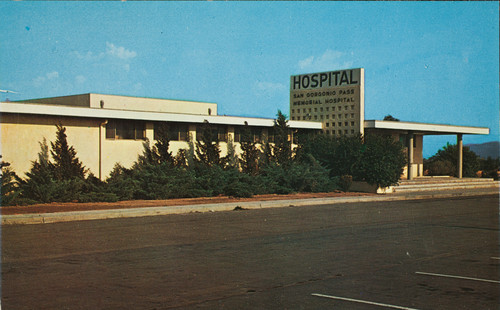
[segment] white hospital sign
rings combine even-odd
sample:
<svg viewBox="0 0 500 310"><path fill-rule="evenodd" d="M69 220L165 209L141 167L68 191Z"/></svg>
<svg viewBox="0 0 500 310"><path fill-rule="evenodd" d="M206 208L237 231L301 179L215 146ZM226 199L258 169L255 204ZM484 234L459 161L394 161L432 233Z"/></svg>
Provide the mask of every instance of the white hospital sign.
<svg viewBox="0 0 500 310"><path fill-rule="evenodd" d="M350 69L346 70L318 73L308 74L299 75L291 77L291 90L301 90L305 89L326 88L341 86L359 85L361 76L361 69Z"/></svg>
<svg viewBox="0 0 500 310"><path fill-rule="evenodd" d="M364 133L364 68L358 68L356 69L348 69L326 72L304 74L291 76L290 81L290 114L292 120L317 121L323 123L323 129L325 133L336 136L362 134Z"/></svg>

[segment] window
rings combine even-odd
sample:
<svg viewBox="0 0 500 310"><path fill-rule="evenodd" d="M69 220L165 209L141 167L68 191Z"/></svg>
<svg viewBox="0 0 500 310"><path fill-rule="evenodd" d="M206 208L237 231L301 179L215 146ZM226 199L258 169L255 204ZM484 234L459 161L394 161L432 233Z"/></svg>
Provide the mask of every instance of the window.
<svg viewBox="0 0 500 310"><path fill-rule="evenodd" d="M353 121L351 121L351 126L355 126L355 122Z"/></svg>
<svg viewBox="0 0 500 310"><path fill-rule="evenodd" d="M228 138L228 127L226 126L217 126L217 133L218 133L217 137L218 141L225 142L227 142Z"/></svg>
<svg viewBox="0 0 500 310"><path fill-rule="evenodd" d="M341 111L341 107L339 105L338 110L339 111Z"/></svg>
<svg viewBox="0 0 500 310"><path fill-rule="evenodd" d="M327 127L329 127L329 123L328 122L324 125Z"/></svg>
<svg viewBox="0 0 500 310"><path fill-rule="evenodd" d="M189 130L188 128L188 124L182 123L167 123L168 129L168 137L170 141L187 141L188 139ZM161 123L155 123L154 126L154 139L158 141L159 135L159 129L161 125Z"/></svg>
<svg viewBox="0 0 500 310"><path fill-rule="evenodd" d="M251 133L253 141L253 142L260 143L262 139L262 130L261 128L257 128L253 127L255 128L250 128ZM234 142L236 142L240 143L241 141L241 137L242 131L244 127L235 127L234 134Z"/></svg>
<svg viewBox="0 0 500 310"><path fill-rule="evenodd" d="M347 121L343 124L346 126L348 126L348 122Z"/></svg>
<svg viewBox="0 0 500 310"><path fill-rule="evenodd" d="M354 110L355 106L353 105L351 105L351 110Z"/></svg>
<svg viewBox="0 0 500 310"><path fill-rule="evenodd" d="M267 138L269 143L274 143L275 139L275 135L274 128L269 128L268 131L268 136Z"/></svg>
<svg viewBox="0 0 500 310"><path fill-rule="evenodd" d="M295 117L291 116L293 117L290 119L295 120Z"/></svg>
<svg viewBox="0 0 500 310"><path fill-rule="evenodd" d="M106 139L120 139L141 140L145 139L145 123L140 121L130 120L110 120L106 125Z"/></svg>
<svg viewBox="0 0 500 310"><path fill-rule="evenodd" d="M199 142L201 140L206 129L206 133L212 136L212 141L215 142L227 142L228 136L228 130L227 126L223 125L220 126L208 124L199 124L196 128L196 138Z"/></svg>

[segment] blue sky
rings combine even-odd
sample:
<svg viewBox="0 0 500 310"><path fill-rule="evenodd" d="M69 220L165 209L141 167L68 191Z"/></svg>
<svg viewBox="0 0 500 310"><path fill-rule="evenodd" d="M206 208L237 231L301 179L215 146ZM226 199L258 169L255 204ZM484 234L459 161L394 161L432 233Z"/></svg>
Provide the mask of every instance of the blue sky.
<svg viewBox="0 0 500 310"><path fill-rule="evenodd" d="M351 68L365 67L365 119L381 119L388 113L404 121L426 122L490 127L490 136L465 136L464 144L499 140L499 4L495 2L189 2L0 2L0 89L19 92L0 95L0 100L16 100L93 92L109 94L217 102L220 114L265 117L274 117L278 109L289 114L289 80L291 75ZM431 156L448 141L456 143L455 136L425 137L424 156Z"/></svg>

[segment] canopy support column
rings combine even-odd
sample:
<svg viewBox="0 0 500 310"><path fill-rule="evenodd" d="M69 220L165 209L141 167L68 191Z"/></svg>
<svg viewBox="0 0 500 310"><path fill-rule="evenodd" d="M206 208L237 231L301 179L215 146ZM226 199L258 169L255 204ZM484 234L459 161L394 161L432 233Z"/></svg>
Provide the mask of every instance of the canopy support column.
<svg viewBox="0 0 500 310"><path fill-rule="evenodd" d="M408 180L412 180L414 178L412 166L414 158L414 147L413 149L414 141L414 136L413 132L409 132L408 135L408 157L407 174L407 178Z"/></svg>
<svg viewBox="0 0 500 310"><path fill-rule="evenodd" d="M457 159L458 157L457 164L457 176L458 178L462 178L463 172L463 135L461 134L457 134L457 144L458 154Z"/></svg>

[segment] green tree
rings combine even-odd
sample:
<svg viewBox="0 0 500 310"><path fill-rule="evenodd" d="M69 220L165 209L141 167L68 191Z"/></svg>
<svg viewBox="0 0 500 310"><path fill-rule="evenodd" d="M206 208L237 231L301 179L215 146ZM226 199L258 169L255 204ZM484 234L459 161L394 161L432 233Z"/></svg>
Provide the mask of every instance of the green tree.
<svg viewBox="0 0 500 310"><path fill-rule="evenodd" d="M434 167L441 167L445 166L452 167L452 171L449 171L450 175L457 176L458 148L456 144L451 144L447 143L447 145L441 149L434 155L425 162L426 169L428 170L431 175L436 175L437 172L443 172L438 170ZM479 157L468 147L463 147L463 177L476 177L476 174L480 169Z"/></svg>
<svg viewBox="0 0 500 310"><path fill-rule="evenodd" d="M395 121L399 122L400 120L396 118L391 115L386 115L388 116L385 116L383 120L386 121Z"/></svg>
<svg viewBox="0 0 500 310"><path fill-rule="evenodd" d="M168 123L162 122L156 128L156 140L155 144L151 148L150 144L150 140L146 139L143 144L143 152L140 156L139 154L138 161L135 163L139 165L156 164L160 164L174 165L175 160L172 154L169 150L169 145L170 141L169 136L169 128Z"/></svg>
<svg viewBox="0 0 500 310"><path fill-rule="evenodd" d="M167 164L171 165L175 162L171 152L169 150L169 145L170 141L169 136L169 128L168 123L162 121L157 128L157 139L153 147L153 152L155 156L158 163L163 164Z"/></svg>
<svg viewBox="0 0 500 310"><path fill-rule="evenodd" d="M52 164L53 175L56 180L69 180L75 178L84 179L85 175L85 168L77 157L76 152L73 147L68 145L66 132L66 128L59 124L57 126L56 141L51 143L52 148L51 153L54 163Z"/></svg>
<svg viewBox="0 0 500 310"><path fill-rule="evenodd" d="M241 168L244 173L252 175L256 175L259 170L259 159L261 155L261 151L257 148L257 143L254 139L250 128L246 121L245 124L241 131L240 142L240 146L242 151L241 155Z"/></svg>
<svg viewBox="0 0 500 310"><path fill-rule="evenodd" d="M484 159L483 158L479 158L480 166L480 168L482 172L481 176L484 177L489 178L493 178L498 181L499 175L498 177L498 172L500 169L500 159L499 157L495 158L488 156L488 158Z"/></svg>
<svg viewBox="0 0 500 310"><path fill-rule="evenodd" d="M9 205L14 202L19 194L18 182L18 178L14 171L10 168L10 163L0 161L0 169L1 189L1 193L0 206Z"/></svg>
<svg viewBox="0 0 500 310"><path fill-rule="evenodd" d="M341 137L334 137L326 135L315 135L304 141L302 145L302 153L311 154L322 165L328 169L331 177L347 175L354 175L361 158L361 150L363 146L363 139L361 135L350 137L343 136Z"/></svg>
<svg viewBox="0 0 500 310"><path fill-rule="evenodd" d="M228 137L227 148L227 154L223 159L222 157L222 161L227 169L239 169L239 159L236 153L235 145L231 136Z"/></svg>
<svg viewBox="0 0 500 310"><path fill-rule="evenodd" d="M20 186L22 197L35 201L44 202L51 202L57 194L57 190L56 181L54 177L54 173L53 166L50 162L49 157L49 149L45 137L42 142L39 142L40 150L37 156L37 160L33 161L31 167L30 171L26 172L26 179L20 181Z"/></svg>
<svg viewBox="0 0 500 310"><path fill-rule="evenodd" d="M354 176L358 179L362 179L371 184L377 185L379 187L387 187L398 183L406 163L406 157L404 153L404 147L402 143L393 139L391 136L379 135L369 135L365 137L361 152L359 163L354 170Z"/></svg>
<svg viewBox="0 0 500 310"><path fill-rule="evenodd" d="M289 138L289 131L290 133L287 117L278 109L277 118L274 122L273 131L274 129L274 145L271 146L272 154L274 161L277 165L287 165L291 163L293 155L292 148L292 144Z"/></svg>
<svg viewBox="0 0 500 310"><path fill-rule="evenodd" d="M202 126L199 138L197 135L196 150L196 154L199 162L207 166L215 166L213 165L221 166L222 162L220 156L220 151L218 139L218 134L216 128L210 124L206 120Z"/></svg>

